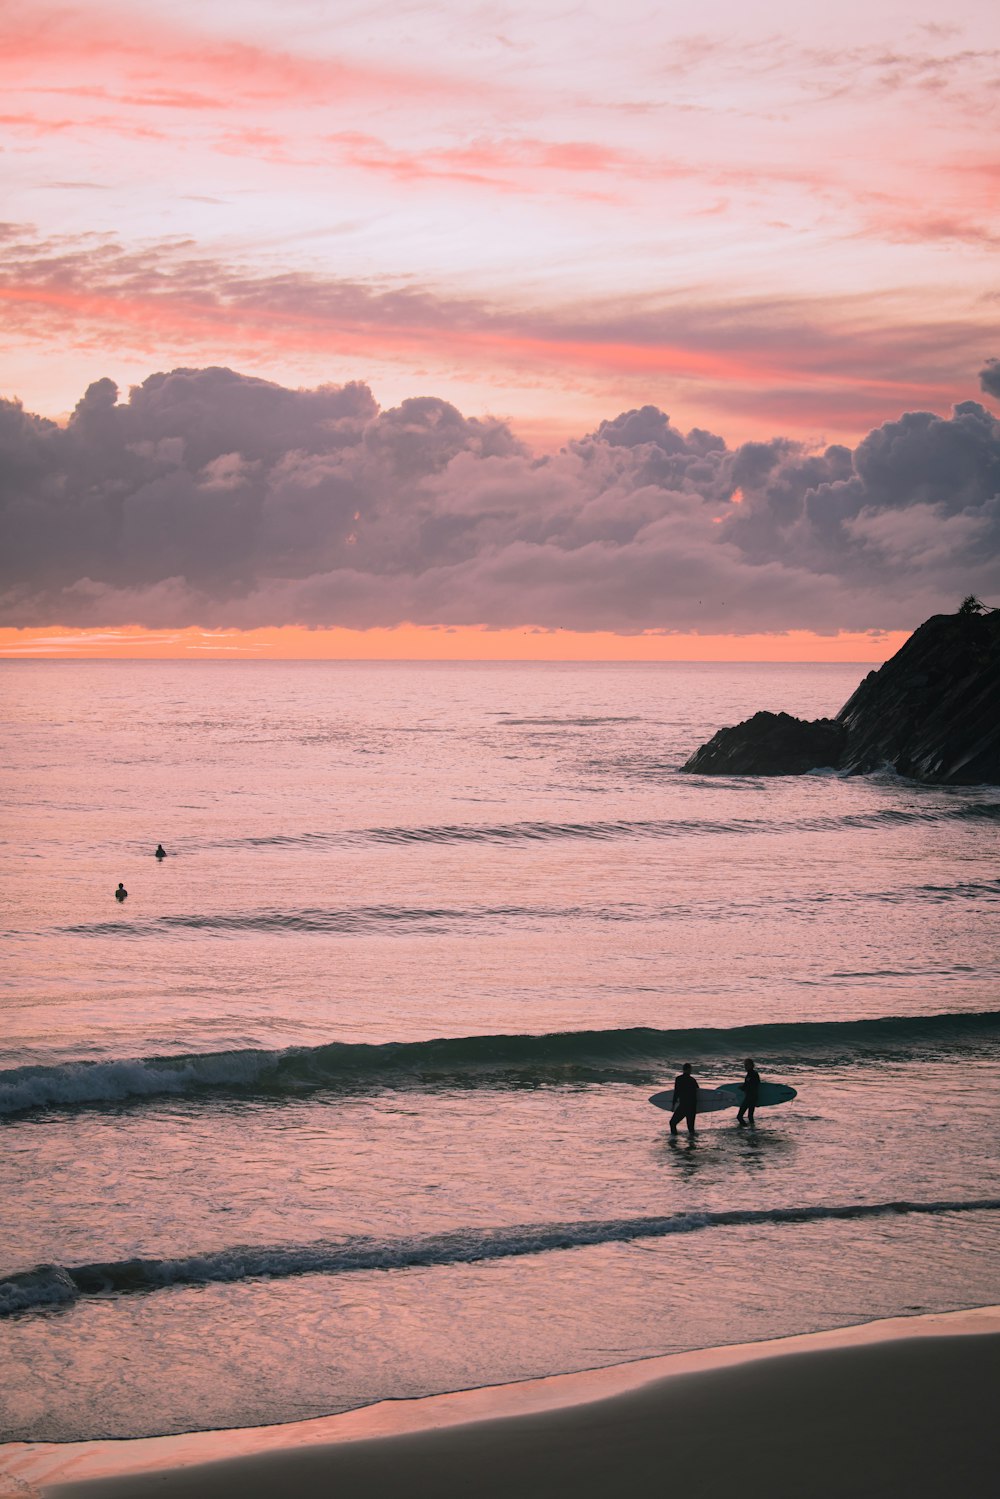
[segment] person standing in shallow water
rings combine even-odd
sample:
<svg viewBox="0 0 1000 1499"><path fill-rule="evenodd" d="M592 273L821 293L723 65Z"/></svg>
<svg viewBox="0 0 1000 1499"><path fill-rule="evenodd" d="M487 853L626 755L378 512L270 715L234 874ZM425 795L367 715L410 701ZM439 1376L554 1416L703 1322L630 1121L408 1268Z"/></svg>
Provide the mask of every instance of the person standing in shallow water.
<svg viewBox="0 0 1000 1499"><path fill-rule="evenodd" d="M692 1064L684 1063L681 1074L676 1077L673 1092L673 1112L670 1119L670 1132L675 1135L681 1119L686 1119L688 1134L694 1134L699 1085L692 1073Z"/></svg>
<svg viewBox="0 0 1000 1499"><path fill-rule="evenodd" d="M746 1074L742 1084L743 1101L737 1113L737 1123L741 1125L748 1123L753 1126L755 1109L758 1101L761 1079L752 1059L745 1059L744 1065Z"/></svg>
<svg viewBox="0 0 1000 1499"><path fill-rule="evenodd" d="M119 882L118 886L115 892L115 898L120 903L127 899L128 893L122 882Z"/></svg>
<svg viewBox="0 0 1000 1499"><path fill-rule="evenodd" d="M158 844L154 857L158 860L162 860L167 856L162 844Z"/></svg>

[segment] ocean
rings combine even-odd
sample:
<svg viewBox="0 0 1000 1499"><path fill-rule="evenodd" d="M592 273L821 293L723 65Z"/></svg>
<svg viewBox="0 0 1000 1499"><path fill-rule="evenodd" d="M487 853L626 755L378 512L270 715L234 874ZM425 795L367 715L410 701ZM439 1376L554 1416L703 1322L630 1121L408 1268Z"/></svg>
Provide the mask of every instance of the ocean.
<svg viewBox="0 0 1000 1499"><path fill-rule="evenodd" d="M929 789L893 776L709 779L677 772L713 730L764 707L813 716L837 711L865 672L863 665L0 662L2 842L0 1009L0 1439L62 1441L293 1421L375 1402L605 1365L683 1350L999 1301L1000 787ZM673 1138L649 1099L689 1060L703 1085L737 1080L745 1057L799 1095L740 1131L731 1112L704 1116L695 1138Z"/></svg>

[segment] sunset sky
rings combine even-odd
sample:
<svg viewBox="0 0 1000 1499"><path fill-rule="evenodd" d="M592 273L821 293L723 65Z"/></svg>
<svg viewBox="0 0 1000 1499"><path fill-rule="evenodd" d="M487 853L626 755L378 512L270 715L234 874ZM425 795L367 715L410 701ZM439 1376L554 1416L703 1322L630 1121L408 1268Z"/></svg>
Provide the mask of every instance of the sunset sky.
<svg viewBox="0 0 1000 1499"><path fill-rule="evenodd" d="M881 659L924 617L976 591L1000 603L1000 281L1000 13L992 0L897 4L843 0L820 15L797 0L590 4L328 3L312 0L45 5L0 4L2 157L0 432L0 653L681 657Z"/></svg>

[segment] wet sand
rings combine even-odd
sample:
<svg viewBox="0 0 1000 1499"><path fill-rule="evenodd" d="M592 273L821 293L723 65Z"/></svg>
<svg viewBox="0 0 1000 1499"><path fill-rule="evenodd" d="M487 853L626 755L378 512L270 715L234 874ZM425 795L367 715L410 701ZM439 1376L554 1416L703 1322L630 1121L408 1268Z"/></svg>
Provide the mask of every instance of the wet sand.
<svg viewBox="0 0 1000 1499"><path fill-rule="evenodd" d="M821 1498L853 1492L918 1499L951 1491L972 1496L993 1492L1000 1454L995 1411L1000 1379L1000 1307L899 1319L825 1333L653 1359L602 1370L402 1402L284 1426L118 1442L15 1444L0 1449L0 1497L69 1499L231 1499L321 1499L376 1495L383 1499L495 1499L594 1499L612 1492L733 1491L748 1499Z"/></svg>

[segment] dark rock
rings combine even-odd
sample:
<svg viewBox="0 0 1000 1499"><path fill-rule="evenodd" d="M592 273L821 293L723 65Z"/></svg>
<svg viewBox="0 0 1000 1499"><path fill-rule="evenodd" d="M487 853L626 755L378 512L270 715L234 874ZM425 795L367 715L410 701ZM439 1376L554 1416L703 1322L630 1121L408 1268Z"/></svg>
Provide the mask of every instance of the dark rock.
<svg viewBox="0 0 1000 1499"><path fill-rule="evenodd" d="M864 680L834 720L802 721L784 713L760 712L737 726L720 730L682 767L686 771L705 774L797 775L824 766L853 775L888 766L907 777L934 784L1000 783L1000 610L934 616L919 627L896 655Z"/></svg>
<svg viewBox="0 0 1000 1499"><path fill-rule="evenodd" d="M926 782L957 785L1000 782L1000 612L935 616L921 625L892 659L864 680L837 716L847 731L847 747L840 767L849 773L863 773L887 764L903 775Z"/></svg>
<svg viewBox="0 0 1000 1499"><path fill-rule="evenodd" d="M846 729L834 719L803 721L783 712L775 713L761 711L734 728L721 729L693 755L682 769L704 774L757 775L788 775L801 774L820 767L834 767L838 765L846 743Z"/></svg>

